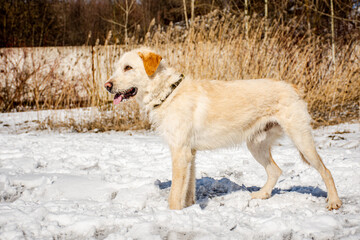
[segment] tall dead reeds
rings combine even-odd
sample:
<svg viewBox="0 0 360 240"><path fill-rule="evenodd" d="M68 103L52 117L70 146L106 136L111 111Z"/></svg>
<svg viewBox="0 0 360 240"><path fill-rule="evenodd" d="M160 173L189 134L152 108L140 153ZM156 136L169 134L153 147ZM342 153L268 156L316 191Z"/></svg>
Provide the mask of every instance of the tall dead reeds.
<svg viewBox="0 0 360 240"><path fill-rule="evenodd" d="M324 39L307 34L301 36L297 30L298 19L294 18L286 26L279 22L268 23L266 19L254 16L237 16L219 11L215 11L208 15L195 18L188 28L177 24L171 24L166 28L156 25L153 20L145 39L129 38L127 46L112 45L77 48L79 55L70 63L84 65L77 72L73 69L66 72L62 66L65 57L60 57L55 61L33 66L30 70L25 71L20 64L11 64L11 50L1 50L1 61L6 62L1 80L0 106L3 111L30 109L51 109L85 107L96 107L102 112L112 110L121 111L122 115L112 115L107 119L103 113L95 114L91 124L83 122L84 129L98 128L105 124L104 130L149 127L148 123L140 116L138 108L134 102L126 103L114 108L111 103L111 96L103 88L103 84L116 68L116 61L124 51L135 48L142 44L152 47L164 57L170 66L185 74L194 78L228 80L243 79L272 78L295 84L301 91L316 125L333 124L359 118L360 66L360 54L359 39L353 39L349 45L339 45L336 54L336 63L333 62L332 45ZM45 126L51 125L50 119ZM125 128L126 122L132 123ZM23 100L19 102L19 95ZM38 61L34 57L33 62ZM105 118L108 123L104 123Z"/></svg>

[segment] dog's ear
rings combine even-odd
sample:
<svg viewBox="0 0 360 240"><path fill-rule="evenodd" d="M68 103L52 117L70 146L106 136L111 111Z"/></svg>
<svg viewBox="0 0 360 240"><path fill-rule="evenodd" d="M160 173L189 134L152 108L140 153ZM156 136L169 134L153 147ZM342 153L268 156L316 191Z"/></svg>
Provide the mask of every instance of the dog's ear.
<svg viewBox="0 0 360 240"><path fill-rule="evenodd" d="M148 75L149 76L153 75L157 69L162 59L162 57L156 54L151 52L144 54L142 52L138 52L138 55L142 58L145 70Z"/></svg>

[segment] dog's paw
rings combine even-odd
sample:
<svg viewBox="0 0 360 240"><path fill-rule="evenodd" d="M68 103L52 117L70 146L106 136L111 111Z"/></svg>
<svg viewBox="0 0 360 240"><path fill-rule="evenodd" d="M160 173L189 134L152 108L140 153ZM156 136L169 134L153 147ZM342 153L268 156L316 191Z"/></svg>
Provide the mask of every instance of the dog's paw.
<svg viewBox="0 0 360 240"><path fill-rule="evenodd" d="M327 208L329 211L339 209L342 205L342 203L340 199L337 199L333 200L328 200Z"/></svg>
<svg viewBox="0 0 360 240"><path fill-rule="evenodd" d="M252 199L266 199L270 198L270 193L260 190L256 192L252 192L251 195Z"/></svg>
<svg viewBox="0 0 360 240"><path fill-rule="evenodd" d="M185 207L188 207L193 205L194 203L195 205L195 199L193 198L191 199L187 199L185 203Z"/></svg>

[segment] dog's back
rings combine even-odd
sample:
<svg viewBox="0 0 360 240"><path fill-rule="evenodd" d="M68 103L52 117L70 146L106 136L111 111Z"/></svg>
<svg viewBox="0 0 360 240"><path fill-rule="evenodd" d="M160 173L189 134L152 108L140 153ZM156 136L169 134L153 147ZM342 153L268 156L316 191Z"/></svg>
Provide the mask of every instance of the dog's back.
<svg viewBox="0 0 360 240"><path fill-rule="evenodd" d="M284 82L265 79L257 80L238 80L234 81L202 80L187 80L182 83L164 108L167 114L161 115L163 119L161 129L168 131L174 132L174 129L181 129L181 133L188 132L187 136L195 149L211 149L219 147L225 147L249 140L265 128L270 123L279 123L281 117L288 118L296 114L301 116L302 121L309 122L309 116L306 110L306 105L292 86ZM166 137L173 136L176 140L167 139L173 141L179 140L179 134L172 134L164 133Z"/></svg>

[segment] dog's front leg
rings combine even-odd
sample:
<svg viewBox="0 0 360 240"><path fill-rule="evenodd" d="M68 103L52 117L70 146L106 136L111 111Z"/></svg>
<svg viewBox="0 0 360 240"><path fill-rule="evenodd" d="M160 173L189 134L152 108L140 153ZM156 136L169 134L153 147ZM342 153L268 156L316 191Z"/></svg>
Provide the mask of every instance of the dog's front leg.
<svg viewBox="0 0 360 240"><path fill-rule="evenodd" d="M195 191L196 193L196 183L195 164L195 158L196 150L191 149L192 156L191 161L190 174L188 183L188 187L186 197L185 203L186 207L190 206L194 204L195 204L196 200Z"/></svg>
<svg viewBox="0 0 360 240"><path fill-rule="evenodd" d="M185 147L171 147L172 161L172 182L170 194L169 199L169 205L170 209L177 210L182 209L188 205L190 201L186 201L189 185L189 181L191 177L191 167L194 154L192 154L191 148Z"/></svg>

